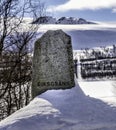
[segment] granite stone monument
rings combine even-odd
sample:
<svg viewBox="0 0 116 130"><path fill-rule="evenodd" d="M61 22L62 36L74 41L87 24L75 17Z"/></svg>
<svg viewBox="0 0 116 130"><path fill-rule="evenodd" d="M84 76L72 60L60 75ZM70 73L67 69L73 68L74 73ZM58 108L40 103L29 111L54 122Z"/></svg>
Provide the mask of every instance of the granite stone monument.
<svg viewBox="0 0 116 130"><path fill-rule="evenodd" d="M46 90L55 89L65 89L72 88L74 85L75 87L74 78L74 69L72 47L71 41L71 37L65 33L61 30L57 30L53 31L49 30L39 39L35 42L34 52L33 61L33 66L32 85L32 93L33 97L34 97L46 91Z"/></svg>

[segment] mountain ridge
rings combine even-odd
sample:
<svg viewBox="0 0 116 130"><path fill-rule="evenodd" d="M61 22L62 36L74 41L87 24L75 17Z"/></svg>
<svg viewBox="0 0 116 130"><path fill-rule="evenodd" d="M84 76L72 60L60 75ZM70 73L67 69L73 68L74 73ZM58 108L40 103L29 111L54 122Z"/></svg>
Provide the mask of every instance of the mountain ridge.
<svg viewBox="0 0 116 130"><path fill-rule="evenodd" d="M43 16L36 19L36 20L31 23L34 24L96 24L96 23L89 21L86 20L82 18L68 17L62 17L58 19L55 18L51 16Z"/></svg>

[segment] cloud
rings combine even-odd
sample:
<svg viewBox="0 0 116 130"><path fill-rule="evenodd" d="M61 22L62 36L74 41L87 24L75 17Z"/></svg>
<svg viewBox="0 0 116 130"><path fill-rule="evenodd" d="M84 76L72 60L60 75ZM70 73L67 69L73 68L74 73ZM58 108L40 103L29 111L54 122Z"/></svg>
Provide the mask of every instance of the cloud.
<svg viewBox="0 0 116 130"><path fill-rule="evenodd" d="M116 8L114 8L113 10L112 8L112 13L116 13Z"/></svg>
<svg viewBox="0 0 116 130"><path fill-rule="evenodd" d="M91 10L106 9L111 9L116 8L116 0L69 0L69 1L61 5L55 6L53 6L49 7L48 11L52 12L53 11L61 11L59 12L63 11L76 10L84 10L88 9Z"/></svg>

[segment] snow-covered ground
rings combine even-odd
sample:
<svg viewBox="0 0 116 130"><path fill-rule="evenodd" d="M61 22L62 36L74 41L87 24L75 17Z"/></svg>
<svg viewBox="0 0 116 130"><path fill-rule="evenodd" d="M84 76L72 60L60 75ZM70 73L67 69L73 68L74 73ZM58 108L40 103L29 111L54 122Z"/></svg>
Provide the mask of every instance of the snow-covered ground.
<svg viewBox="0 0 116 130"><path fill-rule="evenodd" d="M111 81L105 80L103 81L79 81L78 83L82 90L85 94L85 95L90 96L96 98L102 99L115 97L115 101L116 99L116 83L115 81Z"/></svg>
<svg viewBox="0 0 116 130"><path fill-rule="evenodd" d="M79 85L76 80L76 85L74 88L65 90L50 90L37 97L33 100L31 101L29 105L16 112L7 118L0 122L0 130L115 130L116 128L116 97L112 98L112 89L110 88L112 85L115 86L115 81L113 85L113 83L107 81L101 82L79 82ZM97 90L98 92L97 88L98 86L99 91L98 93ZM93 96L97 98L90 97ZM104 97L106 96L107 98Z"/></svg>
<svg viewBox="0 0 116 130"><path fill-rule="evenodd" d="M79 81L78 84L76 79L76 85L74 88L65 90L50 90L37 97L31 101L29 105L19 110L7 118L0 122L0 130L116 130L116 81L97 81L87 82ZM78 49L88 47L94 47L108 45L116 44L116 24L101 24L97 25L41 25L38 31L42 33L50 29L51 30L62 29L66 32L71 35L72 39L73 49Z"/></svg>

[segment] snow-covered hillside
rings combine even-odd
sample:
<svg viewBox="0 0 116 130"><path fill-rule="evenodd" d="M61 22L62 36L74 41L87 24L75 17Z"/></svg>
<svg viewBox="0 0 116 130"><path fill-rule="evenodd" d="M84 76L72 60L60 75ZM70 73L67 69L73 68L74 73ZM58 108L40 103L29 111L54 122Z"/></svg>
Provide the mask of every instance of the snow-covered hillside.
<svg viewBox="0 0 116 130"><path fill-rule="evenodd" d="M96 99L85 95L80 86L77 84L74 88L66 90L50 90L37 97L32 101L31 101L29 105L16 112L4 120L0 122L0 130L115 130L116 128L116 100L111 98L112 97L107 97L107 100L103 99L103 100ZM96 88L101 84L99 83L93 82L91 86L91 91L92 87ZM102 86L101 87L101 91L102 95L104 93L102 90ZM80 83L81 86L85 85L88 83L82 84ZM93 89L93 94L97 92ZM102 81L102 85L105 85ZM111 87L112 83L111 84L109 83ZM97 94L96 93L96 98L97 98ZM107 84L106 87L108 87Z"/></svg>
<svg viewBox="0 0 116 130"><path fill-rule="evenodd" d="M49 24L37 25L39 26L38 33L38 38L45 32L48 30L54 30L61 29L70 35L71 35L73 48L75 50L83 48L88 48L104 46L116 44L116 23L101 23L97 21L94 23L99 23L97 24L76 24L71 25L67 24L63 25L64 24ZM32 21L30 19L26 19L27 23L31 23ZM24 28L27 27L28 24L23 24ZM53 20L54 22L54 19Z"/></svg>
<svg viewBox="0 0 116 130"><path fill-rule="evenodd" d="M72 39L72 45L74 50L80 49L83 48L88 48L104 46L116 44L116 24L110 24L100 23L97 25L98 24L90 25L92 24L84 25L40 25L40 27L38 31L38 32L42 34L48 30L54 30L61 29L70 35Z"/></svg>

